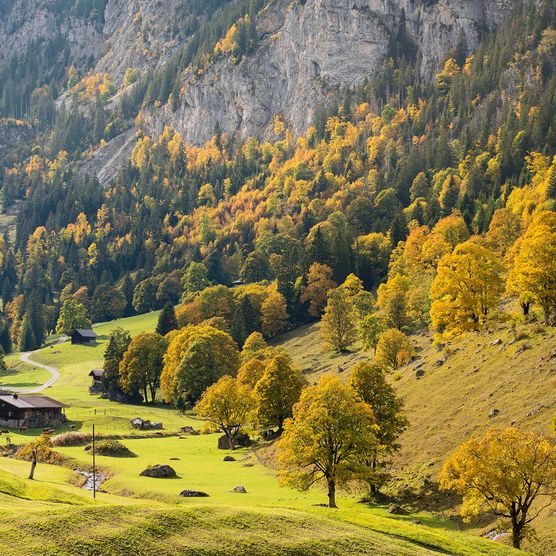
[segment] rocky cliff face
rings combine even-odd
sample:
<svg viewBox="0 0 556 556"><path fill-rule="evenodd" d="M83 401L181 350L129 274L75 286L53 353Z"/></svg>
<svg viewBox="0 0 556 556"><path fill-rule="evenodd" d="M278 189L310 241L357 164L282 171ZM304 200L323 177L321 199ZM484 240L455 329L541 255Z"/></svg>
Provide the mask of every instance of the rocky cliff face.
<svg viewBox="0 0 556 556"><path fill-rule="evenodd" d="M275 0L263 10L256 23L260 41L256 51L236 65L224 57L218 60L201 76L184 75L181 102L176 112L166 106L147 114L147 124L153 134L158 134L167 124L179 130L187 141L199 143L209 139L218 121L223 131L245 137L251 135L269 136L273 115L280 113L296 132L302 132L311 121L316 104L337 88L356 84L373 75L386 58L391 37L396 36L404 17L406 32L414 44L422 75L431 78L447 52L463 35L470 48L477 43L480 30L497 24L511 11L517 0L360 0ZM67 14L54 14L46 7L49 3L35 0L5 0L6 4L0 10L0 66L14 54L24 51L30 40L52 36L57 30L66 36L70 49L70 62L94 67L94 71L110 72L114 82L119 84L127 68L133 67L141 71L164 63L187 39L187 5L180 0L107 0L103 27Z"/></svg>
<svg viewBox="0 0 556 556"><path fill-rule="evenodd" d="M163 64L183 43L187 36L180 24L180 8L181 4L179 0L109 0L105 12L105 53L98 63L96 69L98 71L108 72L118 84L128 68L134 68L140 71Z"/></svg>
<svg viewBox="0 0 556 556"><path fill-rule="evenodd" d="M2 0L0 7L0 68L13 58L23 56L32 42L37 43L54 39L58 36L64 37L69 51L69 62L80 68L85 68L101 57L103 46L102 30L99 25L87 18L76 17L69 13L58 13L48 3L35 0Z"/></svg>
<svg viewBox="0 0 556 556"><path fill-rule="evenodd" d="M273 115L280 112L297 133L303 131L311 121L314 107L332 89L358 83L373 75L386 58L390 37L397 32L404 13L407 33L415 45L423 77L431 77L449 49L455 46L462 35L471 48L477 43L480 28L495 26L513 7L515 0L468 0L464 3L447 0L309 0L305 3L277 0L261 14L257 28L261 41L256 53L236 65L222 58L199 79L185 78L183 101L176 113L166 107L151 114L149 120L152 132L157 134L168 124L180 131L189 142L203 142L209 138L218 122L222 130L245 137L254 134L269 135Z"/></svg>

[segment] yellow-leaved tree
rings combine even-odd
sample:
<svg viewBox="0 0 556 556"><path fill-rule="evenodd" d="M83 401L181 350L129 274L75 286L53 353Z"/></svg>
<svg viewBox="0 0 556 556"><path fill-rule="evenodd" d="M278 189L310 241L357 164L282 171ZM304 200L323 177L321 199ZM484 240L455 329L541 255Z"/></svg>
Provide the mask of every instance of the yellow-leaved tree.
<svg viewBox="0 0 556 556"><path fill-rule="evenodd" d="M380 335L376 348L374 362L391 371L395 370L409 362L413 353L413 345L409 337L397 329L393 328L385 331Z"/></svg>
<svg viewBox="0 0 556 556"><path fill-rule="evenodd" d="M481 238L474 237L455 247L454 251L440 260L435 278L432 285L430 294L432 302L430 314L433 326L443 338L451 338L466 331L479 329L484 323L490 311L497 306L504 290L503 272L504 268L497 255Z"/></svg>
<svg viewBox="0 0 556 556"><path fill-rule="evenodd" d="M537 215L533 220L518 244L513 267L508 275L507 290L511 293L517 295L521 301L537 303L542 309L544 313L545 322L556 321L556 212L546 211Z"/></svg>
<svg viewBox="0 0 556 556"><path fill-rule="evenodd" d="M306 382L301 372L291 365L289 358L283 355L278 355L267 364L261 377L257 382L254 390L257 400L257 422L263 426L278 426L278 435L282 433L285 420L292 416L293 406L299 399Z"/></svg>
<svg viewBox="0 0 556 556"><path fill-rule="evenodd" d="M278 444L278 455L281 482L302 490L307 490L313 485L320 482L326 483L328 494L328 505L332 508L336 507L336 488L356 480L368 480L372 470L367 464L376 450L376 427L373 413L368 404L357 399L357 395L351 387L343 383L335 376L325 375L317 384L303 390L300 400L293 408L293 418L286 421L284 433Z"/></svg>
<svg viewBox="0 0 556 556"><path fill-rule="evenodd" d="M256 404L252 391L248 386L225 374L214 384L207 388L196 405L195 410L199 416L223 431L228 440L230 449L234 451L236 437L243 426L250 420Z"/></svg>
<svg viewBox="0 0 556 556"><path fill-rule="evenodd" d="M509 520L508 526L512 533L512 543L515 548L519 548L529 525L556 497L556 447L550 439L532 432L525 432L512 427L502 430L489 430L482 439L471 439L460 446L445 462L439 477L441 489L456 491L463 496L462 515L467 521L486 513L491 513Z"/></svg>
<svg viewBox="0 0 556 556"><path fill-rule="evenodd" d="M347 290L341 287L339 287L329 292L327 306L321 321L321 336L325 344L329 346L337 352L345 352L355 342L357 338L356 315Z"/></svg>
<svg viewBox="0 0 556 556"><path fill-rule="evenodd" d="M175 403L183 400L192 403L197 401L205 389L225 374L236 375L240 361L238 349L231 336L227 333L205 324L187 326L173 335L169 343L164 359L164 366L161 377L161 387L166 401Z"/></svg>

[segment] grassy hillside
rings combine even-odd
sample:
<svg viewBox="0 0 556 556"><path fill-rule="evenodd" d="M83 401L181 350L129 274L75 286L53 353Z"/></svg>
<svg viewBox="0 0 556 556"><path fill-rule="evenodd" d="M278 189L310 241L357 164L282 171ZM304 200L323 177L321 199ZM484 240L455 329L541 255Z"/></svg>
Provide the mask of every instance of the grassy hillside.
<svg viewBox="0 0 556 556"><path fill-rule="evenodd" d="M95 503L88 492L71 485L76 484L76 475L72 470L39 464L35 482L26 479L29 463L0 457L0 536L18 547L18 554L35 554L41 545L43 554L492 554L493 555L512 553L503 545L457 532L457 522L427 511L418 510L407 516L391 516L383 505L372 507L359 503L359 493L343 494L339 497L340 511L319 508L326 494L317 488L304 494L279 486L274 471L258 460L258 454L247 449L234 451L235 462L222 462L227 452L216 449L217 434L180 437L176 435L165 437L145 433L144 438L125 438L130 433L129 419L135 415L164 421L165 432L175 433L179 427L190 424L199 429L202 424L169 408L120 404L89 395L89 369L100 366L109 331L119 324L134 334L155 329L157 314L153 313L96 326L99 342L93 346L73 346L68 343L54 344L33 354L35 360L59 368L62 378L44 393L68 403L67 413L80 430L89 430L94 422L100 434L123 434L123 443L137 456L132 458L97 457L97 464L110 473ZM403 439L404 447L396 463L398 470L408 470L410 484L418 484L422 477L412 471L423 463L435 462L426 472L433 473L442 457L442 441L422 432L433 426L435 412L442 413L438 407L431 409L429 422L420 406L428 393L428 402L441 405L448 395L435 385L440 394L431 398L426 382L451 383L452 389L462 362L468 358L463 346L442 367L433 367L440 354L431 346L429 337L418 337L425 378L417 381L410 366L399 372L396 382L405 399L412 427ZM355 353L337 357L321 352L317 324L292 332L282 342L311 381L328 372L338 372L345 378L354 362L370 354ZM138 476L147 465L166 462L177 471L178 479L161 480ZM92 461L83 446L58 449L84 469ZM539 335L525 353L538 358L554 337ZM183 488L207 491L209 499L181 499L178 495ZM20 444L40 432L11 433L12 440ZM483 351L503 367L497 347L488 345ZM548 417L542 408L533 416L541 429ZM500 419L509 417L515 408L500 404ZM467 428L444 445L453 446L467 433ZM230 492L237 485L246 486L247 495ZM435 416L442 423L459 413ZM493 370L485 379L488 384L499 371ZM472 337L464 341L474 346ZM14 513L14 504L22 510ZM21 365L22 374L29 370Z"/></svg>
<svg viewBox="0 0 556 556"><path fill-rule="evenodd" d="M459 338L439 349L435 347L429 334L413 336L417 355L415 361L391 375L392 382L405 403L405 410L411 424L401 438L401 449L393 461L393 478L387 492L418 508L425 508L451 515L456 515L457 499L447 499L444 494L436 496L436 476L446 456L469 437L484 433L487 429L513 426L545 433L549 433L556 406L556 332L554 328L534 324L522 326L516 331L504 326ZM319 335L319 324L312 324L285 337L283 345L299 367L306 370L306 375L312 382L324 373L333 372L346 379L350 376L350 366L368 354L337 355L322 351ZM534 545L535 552L546 554L556 554L556 526L552 509L544 512L536 524L540 538ZM474 525L473 530L481 534L493 528L493 521L487 520ZM417 367L425 373L418 379L415 372Z"/></svg>
<svg viewBox="0 0 556 556"><path fill-rule="evenodd" d="M50 374L45 370L28 364L19 360L19 355L9 355L4 358L7 366L7 372L4 374L0 374L0 388L6 389L13 388L31 388L39 386L45 382L50 378Z"/></svg>
<svg viewBox="0 0 556 556"><path fill-rule="evenodd" d="M41 466L48 474L49 480L28 481L22 477L27 466L20 462L1 460L13 473L0 470L0 533L3 545L22 555L121 555L133 553L138 555L209 554L235 555L246 554L271 555L360 555L372 553L378 556L414 556L442 554L502 556L515 553L500 545L458 533L414 524L407 518L391 519L379 511L361 512L354 509L335 512L315 507L302 511L280 507L270 508L250 506L248 499L243 498L240 504L193 503L192 508L151 501L148 505L141 501L102 494L94 501L63 481L69 470L49 466Z"/></svg>

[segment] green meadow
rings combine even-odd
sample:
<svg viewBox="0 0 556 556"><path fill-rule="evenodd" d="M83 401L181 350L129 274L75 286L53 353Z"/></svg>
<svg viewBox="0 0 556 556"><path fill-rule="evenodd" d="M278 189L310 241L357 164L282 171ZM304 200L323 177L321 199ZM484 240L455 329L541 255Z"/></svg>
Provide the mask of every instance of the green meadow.
<svg viewBox="0 0 556 556"><path fill-rule="evenodd" d="M280 485L274 469L262 463L271 459L272 448L267 444L231 452L216 449L218 434L177 435L178 428L188 425L200 430L204 424L191 415L181 415L176 410L160 405L133 405L111 402L89 394L90 370L101 366L108 336L113 327L122 326L133 334L154 329L158 314L152 313L95 326L99 342L90 346L53 343L33 354L32 360L59 368L61 378L43 393L66 403L66 413L76 430L90 431L94 423L99 435L118 435L136 457L96 456L99 471L107 476L95 501L90 492L78 487L84 480L76 471L63 467L38 464L35 481L27 480L29 463L0 457L0 537L17 548L17 554L71 555L76 554L227 554L355 555L372 553L377 555L480 554L500 556L513 553L506 546L456 531L456 522L426 512L392 516L386 506L371 506L361 503L359 491L339 495L339 510L320 507L326 499L324 490L316 488L306 492L299 492ZM75 469L87 469L92 463L90 452L79 446L55 448L70 459ZM17 369L18 383L39 383L47 378L26 364L18 365L17 353L8 358L11 368ZM128 420L136 416L164 422L164 435L132 430ZM158 479L139 476L142 470L153 464L169 464L176 470L177 479ZM9 433L13 443L24 443L41 431L15 432ZM185 489L205 491L209 498L180 498L179 493ZM246 488L247 494L231 492L238 484ZM232 455L237 461L223 462L224 455Z"/></svg>

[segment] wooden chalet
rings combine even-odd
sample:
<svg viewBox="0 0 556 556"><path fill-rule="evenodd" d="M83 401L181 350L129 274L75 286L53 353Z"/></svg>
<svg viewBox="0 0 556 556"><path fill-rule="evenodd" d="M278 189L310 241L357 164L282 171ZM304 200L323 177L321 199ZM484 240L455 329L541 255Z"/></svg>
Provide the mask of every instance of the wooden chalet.
<svg viewBox="0 0 556 556"><path fill-rule="evenodd" d="M58 425L63 423L67 420L64 411L65 405L47 396L10 394L4 394L0 396L0 425L6 427L20 428L23 427L34 428Z"/></svg>
<svg viewBox="0 0 556 556"><path fill-rule="evenodd" d="M89 374L90 378L91 376L94 382L99 382L101 381L104 374L104 369L93 369Z"/></svg>

